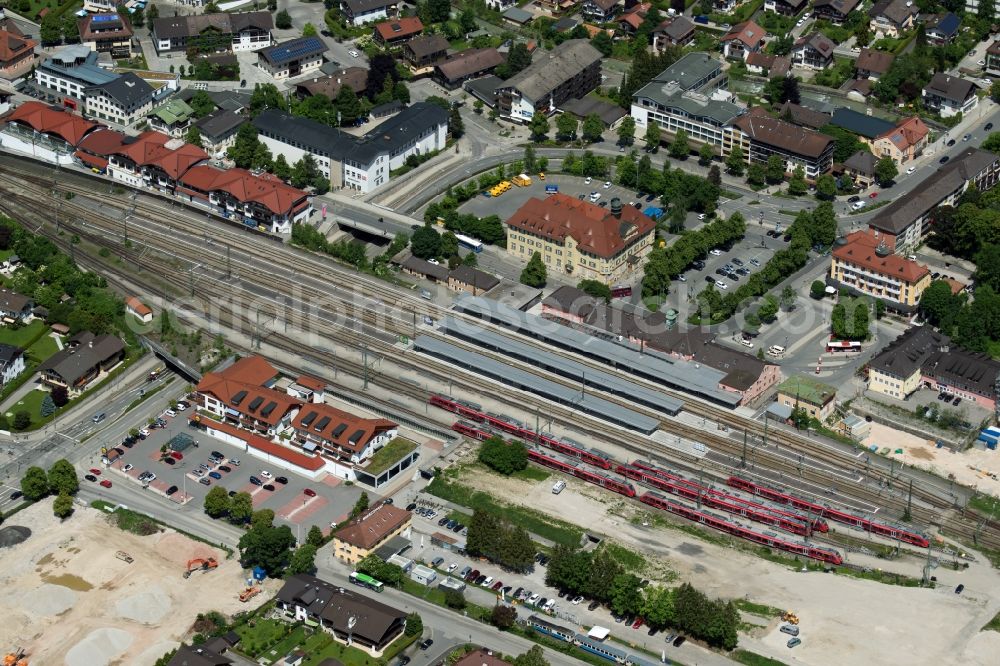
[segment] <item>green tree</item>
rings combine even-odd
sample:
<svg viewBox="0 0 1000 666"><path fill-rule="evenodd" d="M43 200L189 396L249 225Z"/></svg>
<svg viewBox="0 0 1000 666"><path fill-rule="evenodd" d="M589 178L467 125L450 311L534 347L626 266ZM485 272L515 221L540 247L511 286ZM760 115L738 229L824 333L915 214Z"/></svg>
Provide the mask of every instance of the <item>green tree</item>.
<svg viewBox="0 0 1000 666"><path fill-rule="evenodd" d="M307 543L297 548L293 553L285 575L308 574L313 574L316 570L315 559L317 552L317 547L311 544Z"/></svg>
<svg viewBox="0 0 1000 666"><path fill-rule="evenodd" d="M758 163L755 162L750 165L747 171L747 182L753 186L763 186L767 180L767 174L765 168Z"/></svg>
<svg viewBox="0 0 1000 666"><path fill-rule="evenodd" d="M460 139L464 134L464 122L460 114L458 107L452 107L450 112L449 127L449 131L453 139Z"/></svg>
<svg viewBox="0 0 1000 666"><path fill-rule="evenodd" d="M64 407L68 402L69 398L67 388L63 386L54 386L50 392L52 398L54 403L57 407Z"/></svg>
<svg viewBox="0 0 1000 666"><path fill-rule="evenodd" d="M146 8L145 13L146 19L151 22L156 20L159 16L159 11L155 4L149 4Z"/></svg>
<svg viewBox="0 0 1000 666"><path fill-rule="evenodd" d="M199 148L203 148L204 146L201 132L197 126L191 125L186 132L184 137L184 141Z"/></svg>
<svg viewBox="0 0 1000 666"><path fill-rule="evenodd" d="M745 168L745 158L741 149L737 146L732 148L730 154L726 157L725 162L726 170L731 174L735 176L742 176Z"/></svg>
<svg viewBox="0 0 1000 666"><path fill-rule="evenodd" d="M56 410L56 406L52 397L50 394L47 393L40 406L40 415L42 418L46 418L52 415Z"/></svg>
<svg viewBox="0 0 1000 666"><path fill-rule="evenodd" d="M511 48L508 54L506 61L496 68L495 72L498 77L502 79L508 79L515 75L529 66L532 61L532 57L525 43L521 42L516 42Z"/></svg>
<svg viewBox="0 0 1000 666"><path fill-rule="evenodd" d="M658 124L652 120L647 120L647 127L644 137L646 145L648 151L655 151L659 147L661 139L661 130Z"/></svg>
<svg viewBox="0 0 1000 666"><path fill-rule="evenodd" d="M496 627L502 631L506 631L512 627L516 621L517 617L517 612L515 607L506 605L496 604L491 613L491 623Z"/></svg>
<svg viewBox="0 0 1000 666"><path fill-rule="evenodd" d="M273 172L275 176L285 181L290 180L292 172L291 169L286 160L284 154L279 154L275 159L273 165Z"/></svg>
<svg viewBox="0 0 1000 666"><path fill-rule="evenodd" d="M261 84L257 83L251 95L250 106L250 113L251 117L256 117L260 112L269 109L287 110L287 104L285 95L273 83Z"/></svg>
<svg viewBox="0 0 1000 666"><path fill-rule="evenodd" d="M991 132L980 146L981 149L996 153L1000 153L1000 132ZM1000 83L1000 79L994 81L993 86L995 87Z"/></svg>
<svg viewBox="0 0 1000 666"><path fill-rule="evenodd" d="M779 309L779 302L772 294L767 294L765 297L763 302L758 309L757 314L761 321L767 323L773 322Z"/></svg>
<svg viewBox="0 0 1000 666"><path fill-rule="evenodd" d="M292 27L292 23L290 15L287 10L282 9L275 16L275 27L279 29L289 29Z"/></svg>
<svg viewBox="0 0 1000 666"><path fill-rule="evenodd" d="M311 22L307 22L303 27L302 33L302 37L313 37L317 36L317 30L315 26Z"/></svg>
<svg viewBox="0 0 1000 666"><path fill-rule="evenodd" d="M528 461L526 447L520 441L505 442L500 436L494 436L484 441L479 449L478 460L500 474L509 476L515 472L526 468Z"/></svg>
<svg viewBox="0 0 1000 666"><path fill-rule="evenodd" d="M771 184L781 183L784 180L786 171L786 166L783 159L779 155L773 154L768 157L765 168L766 181Z"/></svg>
<svg viewBox="0 0 1000 666"><path fill-rule="evenodd" d="M663 629L674 624L674 595L671 589L659 586L653 587L646 587L643 601L642 614L649 626Z"/></svg>
<svg viewBox="0 0 1000 666"><path fill-rule="evenodd" d="M591 45L605 57L611 56L614 48L614 44L607 32L603 30L599 30L591 40Z"/></svg>
<svg viewBox="0 0 1000 666"><path fill-rule="evenodd" d="M76 471L72 464L67 459L59 459L53 463L48 472L48 482L50 494L64 494L73 495L77 493L79 489L79 482Z"/></svg>
<svg viewBox="0 0 1000 666"><path fill-rule="evenodd" d="M207 92L199 90L194 93L188 103L192 109L196 118L200 119L210 114L215 111L216 106Z"/></svg>
<svg viewBox="0 0 1000 666"><path fill-rule="evenodd" d="M721 186L721 172L718 165L714 164L710 168L707 176L707 181L711 184L717 188Z"/></svg>
<svg viewBox="0 0 1000 666"><path fill-rule="evenodd" d="M690 151L690 147L687 132L681 129L676 132L674 140L671 143L669 148L670 156L676 159L686 159Z"/></svg>
<svg viewBox="0 0 1000 666"><path fill-rule="evenodd" d="M370 504L370 499L366 491L362 491L353 507L350 515L351 519L355 518L360 515L368 509Z"/></svg>
<svg viewBox="0 0 1000 666"><path fill-rule="evenodd" d="M310 544L316 547L317 549L323 546L326 540L320 527L316 525L312 525L307 534L306 543Z"/></svg>
<svg viewBox="0 0 1000 666"><path fill-rule="evenodd" d="M893 159L888 156L884 156L875 163L875 177L880 187L886 187L890 185L898 174L898 169Z"/></svg>
<svg viewBox="0 0 1000 666"><path fill-rule="evenodd" d="M816 189L817 197L829 200L835 197L837 192L836 180L831 174L823 174L816 179Z"/></svg>
<svg viewBox="0 0 1000 666"><path fill-rule="evenodd" d="M787 310L789 310L794 307L797 295L794 289L790 286L785 286L782 290L780 298L781 306Z"/></svg>
<svg viewBox="0 0 1000 666"><path fill-rule="evenodd" d="M537 288L544 287L547 281L547 270L542 260L540 252L535 251L520 275L520 282L525 285Z"/></svg>
<svg viewBox="0 0 1000 666"><path fill-rule="evenodd" d="M636 126L634 118L630 116L625 116L620 124L617 130L618 141L620 145L627 146L631 146L634 142Z"/></svg>
<svg viewBox="0 0 1000 666"><path fill-rule="evenodd" d="M441 243L441 235L428 223L422 227L414 231L411 241L411 250L415 256L424 259L428 259L436 257L440 255Z"/></svg>
<svg viewBox="0 0 1000 666"><path fill-rule="evenodd" d="M637 615L642 609L643 600L640 590L640 579L632 574L618 574L612 583L610 600L612 610L619 615Z"/></svg>
<svg viewBox="0 0 1000 666"><path fill-rule="evenodd" d="M582 128L582 135L584 140L592 143L601 141L604 130L604 124L599 115L595 113L588 115L584 120Z"/></svg>
<svg viewBox="0 0 1000 666"><path fill-rule="evenodd" d="M529 130L533 141L539 142L547 140L550 129L548 119L543 113L534 114L529 124Z"/></svg>
<svg viewBox="0 0 1000 666"><path fill-rule="evenodd" d="M441 237L440 255L446 257L452 257L458 255L459 245L458 240L454 233L450 231L446 231Z"/></svg>
<svg viewBox="0 0 1000 666"><path fill-rule="evenodd" d="M28 428L31 424L31 416L29 412L23 409L15 412L12 425L14 430L22 431Z"/></svg>
<svg viewBox="0 0 1000 666"><path fill-rule="evenodd" d="M706 143L699 148L699 165L706 166L710 165L716 153L713 147L710 144Z"/></svg>
<svg viewBox="0 0 1000 666"><path fill-rule="evenodd" d="M252 496L245 492L239 492L230 499L229 510L229 521L235 524L245 524L250 520L253 514Z"/></svg>
<svg viewBox="0 0 1000 666"><path fill-rule="evenodd" d="M269 576L276 577L280 575L288 565L291 555L290 549L295 545L295 538L288 525L251 528L241 537L238 544L241 565L245 568L262 567Z"/></svg>
<svg viewBox="0 0 1000 666"><path fill-rule="evenodd" d="M62 21L62 31L64 41L68 43L76 43L80 41L80 37L78 19L75 14L68 14L63 16Z"/></svg>
<svg viewBox="0 0 1000 666"><path fill-rule="evenodd" d="M541 646L537 645L533 645L528 651L514 658L513 662L513 666L550 666L549 662L545 659L544 652Z"/></svg>
<svg viewBox="0 0 1000 666"><path fill-rule="evenodd" d="M805 172L801 165L797 165L789 182L789 194L797 196L805 194L807 192L808 188L805 178Z"/></svg>
<svg viewBox="0 0 1000 666"><path fill-rule="evenodd" d="M557 138L562 141L569 141L576 138L577 129L579 124L577 119L572 115L568 113L561 113L556 119Z"/></svg>
<svg viewBox="0 0 1000 666"><path fill-rule="evenodd" d="M213 486L206 495L204 501L204 511L212 518L218 518L226 515L230 507L230 499L226 490L221 486Z"/></svg>
<svg viewBox="0 0 1000 666"><path fill-rule="evenodd" d="M334 104L339 114L341 126L346 126L353 125L362 114L362 109L361 102L358 96L350 87L345 85L341 87Z"/></svg>
<svg viewBox="0 0 1000 666"><path fill-rule="evenodd" d="M74 510L72 497L68 494L64 493L60 493L53 502L53 511L55 516L61 519L64 519L70 516Z"/></svg>
<svg viewBox="0 0 1000 666"><path fill-rule="evenodd" d="M584 279L577 284L577 288L596 298L602 299L606 302L610 302L613 295L609 286L599 281L590 279Z"/></svg>
<svg viewBox="0 0 1000 666"><path fill-rule="evenodd" d="M52 45L60 43L62 38L62 24L60 18L51 12L43 18L40 25L39 33L40 39L43 45Z"/></svg>
<svg viewBox="0 0 1000 666"><path fill-rule="evenodd" d="M43 498L49 494L49 482L45 472L41 467L33 466L27 469L25 474L20 483L21 490L26 500L32 501L36 501Z"/></svg>
<svg viewBox="0 0 1000 666"><path fill-rule="evenodd" d="M406 620L406 626L404 632L405 636L420 636L423 632L423 625L421 616L417 612L408 613Z"/></svg>
<svg viewBox="0 0 1000 666"><path fill-rule="evenodd" d="M536 165L537 167L535 148L531 145L527 145L524 151L523 162L524 168L526 173L532 173L536 171Z"/></svg>
<svg viewBox="0 0 1000 666"><path fill-rule="evenodd" d="M869 312L866 304L859 304L854 308L853 319L853 328L851 334L851 339L866 340L869 336Z"/></svg>
<svg viewBox="0 0 1000 666"><path fill-rule="evenodd" d="M446 606L454 610L461 610L465 608L467 604L467 602L462 591L453 589L446 589L444 593L444 601Z"/></svg>
<svg viewBox="0 0 1000 666"><path fill-rule="evenodd" d="M1000 292L1000 245L987 243L974 255L974 261L976 268L973 277L977 285L986 285L991 287L995 291Z"/></svg>

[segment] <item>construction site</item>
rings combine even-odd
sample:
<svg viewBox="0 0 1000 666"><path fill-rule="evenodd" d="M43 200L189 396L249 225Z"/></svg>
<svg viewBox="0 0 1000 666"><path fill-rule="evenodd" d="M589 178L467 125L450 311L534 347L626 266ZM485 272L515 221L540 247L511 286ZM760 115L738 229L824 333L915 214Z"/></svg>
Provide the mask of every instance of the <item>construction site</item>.
<svg viewBox="0 0 1000 666"><path fill-rule="evenodd" d="M246 575L235 558L228 558L225 552L168 529L149 536L139 536L110 525L108 513L79 505L71 517L62 522L52 514L52 500L43 501L10 517L0 530L20 528L15 534L31 533L22 541L0 548L0 581L7 597L5 620L0 628L0 645L13 664L65 664L69 666L101 666L107 664L151 664L181 641L190 638L190 629L198 614L213 610L228 615L253 608L272 593L273 582L247 588Z"/></svg>

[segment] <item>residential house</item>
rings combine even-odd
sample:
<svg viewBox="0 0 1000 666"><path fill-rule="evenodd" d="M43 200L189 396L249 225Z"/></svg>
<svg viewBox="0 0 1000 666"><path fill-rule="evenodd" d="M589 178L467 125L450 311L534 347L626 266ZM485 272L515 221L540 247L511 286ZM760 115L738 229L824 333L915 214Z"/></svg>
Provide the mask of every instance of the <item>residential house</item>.
<svg viewBox="0 0 1000 666"><path fill-rule="evenodd" d="M6 386L24 371L26 366L24 350L14 346L0 343L0 386Z"/></svg>
<svg viewBox="0 0 1000 666"><path fill-rule="evenodd" d="M780 15L792 17L796 16L804 10L808 3L807 0L765 0L764 5L764 10L773 12Z"/></svg>
<svg viewBox="0 0 1000 666"><path fill-rule="evenodd" d="M33 299L5 288L0 288L0 320L5 324L15 323L15 321L26 322L31 316L34 305Z"/></svg>
<svg viewBox="0 0 1000 666"><path fill-rule="evenodd" d="M288 428L301 406L300 402L273 387L278 371L260 356L248 356L217 372L206 373L198 383L196 390L202 400L199 407L219 418L223 422L270 437Z"/></svg>
<svg viewBox="0 0 1000 666"><path fill-rule="evenodd" d="M879 156L890 156L897 165L906 164L921 155L928 142L929 129L919 116L913 116L898 122L894 128L880 135L871 143L872 151Z"/></svg>
<svg viewBox="0 0 1000 666"><path fill-rule="evenodd" d="M686 46L693 40L695 33L695 24L688 18L682 15L663 21L652 33L654 52L660 52L669 46Z"/></svg>
<svg viewBox="0 0 1000 666"><path fill-rule="evenodd" d="M837 240L831 254L831 263L828 283L838 289L846 289L855 294L882 300L889 309L904 313L914 313L924 290L931 284L931 273L926 267L892 252L891 248L873 231L868 229L854 232Z"/></svg>
<svg viewBox="0 0 1000 666"><path fill-rule="evenodd" d="M990 190L1000 179L1000 157L991 152L969 147L928 176L919 187L908 196L899 198L879 210L869 222L869 226L881 235L888 247L900 254L907 254L921 242L929 229L933 212L938 206L953 205L971 185L982 191Z"/></svg>
<svg viewBox="0 0 1000 666"><path fill-rule="evenodd" d="M283 80L305 75L318 70L324 61L323 54L329 49L320 37L302 37L261 49L257 52L258 60L258 66L276 80Z"/></svg>
<svg viewBox="0 0 1000 666"><path fill-rule="evenodd" d="M794 44L791 54L793 63L803 67L820 70L824 69L832 64L835 45L831 40L821 33L817 32L799 38Z"/></svg>
<svg viewBox="0 0 1000 666"><path fill-rule="evenodd" d="M86 112L90 117L127 126L144 119L153 107L154 97L154 89L147 81L132 72L127 72L112 80L104 83L84 88Z"/></svg>
<svg viewBox="0 0 1000 666"><path fill-rule="evenodd" d="M575 9L578 5L577 0L536 0L536 4L538 8L543 10L554 16ZM505 19L508 12L504 12ZM515 7L513 9L519 9Z"/></svg>
<svg viewBox="0 0 1000 666"><path fill-rule="evenodd" d="M804 106L790 102L785 102L779 109L779 117L784 120L806 128L817 130L830 123L831 119L831 115L810 109Z"/></svg>
<svg viewBox="0 0 1000 666"><path fill-rule="evenodd" d="M779 404L805 410L809 418L815 418L822 423L832 414L835 406L836 388L805 375L795 375L787 379L778 386L776 399Z"/></svg>
<svg viewBox="0 0 1000 666"><path fill-rule="evenodd" d="M193 109L184 101L175 97L164 104L154 108L147 118L149 126L153 129L175 137L183 136L191 124L195 114Z"/></svg>
<svg viewBox="0 0 1000 666"><path fill-rule="evenodd" d="M582 124L588 116L595 115L599 117L606 128L616 128L627 114L620 106L591 96L582 98L572 99L562 105L562 112L575 115Z"/></svg>
<svg viewBox="0 0 1000 666"><path fill-rule="evenodd" d="M357 26L376 21L397 16L397 0L341 0L340 5L341 12L350 25Z"/></svg>
<svg viewBox="0 0 1000 666"><path fill-rule="evenodd" d="M949 12L947 13L934 15L926 24L925 29L926 36L929 43L938 46L943 46L952 42L957 35L961 24L961 19L953 13Z"/></svg>
<svg viewBox="0 0 1000 666"><path fill-rule="evenodd" d="M81 42L96 52L107 52L115 59L131 58L132 54L133 30L131 24L124 14L115 13L107 13L89 14L78 21L78 28Z"/></svg>
<svg viewBox="0 0 1000 666"><path fill-rule="evenodd" d="M325 404L308 404L303 407L292 422L294 430L293 441L307 451L315 452L337 461L362 464L371 458L373 454L391 441L399 433L397 424L385 419L372 419L362 418Z"/></svg>
<svg viewBox="0 0 1000 666"><path fill-rule="evenodd" d="M1000 77L1000 41L994 41L987 50L986 55L986 61L985 72L991 76Z"/></svg>
<svg viewBox="0 0 1000 666"><path fill-rule="evenodd" d="M460 87L467 80L491 74L495 68L505 61L504 57L494 48L487 48L477 49L473 48L462 51L451 56L435 65L433 78L446 88L453 90Z"/></svg>
<svg viewBox="0 0 1000 666"><path fill-rule="evenodd" d="M840 107L835 109L830 122L833 126L841 128L857 135L864 142L870 145L879 136L894 129L894 124L879 117L858 112L846 107Z"/></svg>
<svg viewBox="0 0 1000 666"><path fill-rule="evenodd" d="M359 97L367 93L369 69L360 67L347 67L335 71L330 75L306 79L296 84L295 93L300 100L313 95L322 95L327 97L332 101L338 97L341 87L346 86Z"/></svg>
<svg viewBox="0 0 1000 666"><path fill-rule="evenodd" d="M503 660L502 656L484 648L480 648L468 653L454 664L454 666L512 666L511 662Z"/></svg>
<svg viewBox="0 0 1000 666"><path fill-rule="evenodd" d="M157 18L153 21L150 34L156 52L161 55L166 53L194 51L205 53L252 51L269 46L273 43L272 31L274 27L272 15L267 10L235 13L197 14Z"/></svg>
<svg viewBox="0 0 1000 666"><path fill-rule="evenodd" d="M203 149L209 154L217 157L223 155L235 142L239 127L248 120L245 116L227 109L219 109L196 121L194 125L200 132Z"/></svg>
<svg viewBox="0 0 1000 666"><path fill-rule="evenodd" d="M720 40L724 56L728 59L741 60L745 61L750 54L762 51L765 45L766 30L751 20L736 25L725 35Z"/></svg>
<svg viewBox="0 0 1000 666"><path fill-rule="evenodd" d="M851 12L855 11L861 0L816 0L813 4L813 16L817 19L827 20L837 25L842 25L847 19Z"/></svg>
<svg viewBox="0 0 1000 666"><path fill-rule="evenodd" d="M190 168L179 180L177 194L209 206L214 206L218 213L231 219L240 220L245 224L277 234L291 233L294 223L307 221L313 210L306 192L288 185L274 175L265 172L252 173L243 169L221 169L205 163Z"/></svg>
<svg viewBox="0 0 1000 666"><path fill-rule="evenodd" d="M863 189L870 187L875 183L875 166L878 160L869 150L858 150L843 163L844 174L851 178L856 187Z"/></svg>
<svg viewBox="0 0 1000 666"><path fill-rule="evenodd" d="M232 658L224 655L233 646L222 637L215 637L199 645L191 645L181 644L165 666L234 666L237 662Z"/></svg>
<svg viewBox="0 0 1000 666"><path fill-rule="evenodd" d="M922 94L925 107L936 112L944 118L955 116L960 113L967 114L978 105L977 89L974 83L968 80L942 72L937 72L923 89Z"/></svg>
<svg viewBox="0 0 1000 666"><path fill-rule="evenodd" d="M504 20L518 27L524 27L534 19L534 14L516 6L512 6L501 14ZM574 0L565 0L568 2L572 2Z"/></svg>
<svg viewBox="0 0 1000 666"><path fill-rule="evenodd" d="M622 5L621 0L584 0L581 7L582 14L587 20L598 23L607 23L613 21L616 15L620 13L622 9Z"/></svg>
<svg viewBox="0 0 1000 666"><path fill-rule="evenodd" d="M574 39L563 42L550 52L540 54L528 67L504 82L496 91L500 117L517 122L528 123L535 113L552 114L564 101L585 96L600 84L602 55L587 40Z"/></svg>
<svg viewBox="0 0 1000 666"><path fill-rule="evenodd" d="M613 198L608 209L561 193L554 193L543 199L530 198L506 221L507 253L526 263L537 251L548 269L567 274L578 280L591 279L610 285L633 277L641 271L643 260L651 251L655 233L655 223L632 206L623 205L617 198Z"/></svg>
<svg viewBox="0 0 1000 666"><path fill-rule="evenodd" d="M878 38L885 37L898 38L914 27L914 23L919 10L915 3L910 0L877 0L869 13L870 19L869 28Z"/></svg>
<svg viewBox="0 0 1000 666"><path fill-rule="evenodd" d="M125 357L125 345L121 339L112 335L96 336L87 330L71 338L64 348L51 356L38 367L41 382L48 387L65 387L71 396L76 396L84 391L95 381L109 371Z"/></svg>
<svg viewBox="0 0 1000 666"><path fill-rule="evenodd" d="M856 70L856 78L861 79L877 80L883 75L888 72L895 58L893 54L872 49L866 47L861 49L855 64Z"/></svg>
<svg viewBox="0 0 1000 666"><path fill-rule="evenodd" d="M129 296L125 301L126 313L136 318L143 323L150 323L153 319L153 313L152 309L143 303L135 296Z"/></svg>
<svg viewBox="0 0 1000 666"><path fill-rule="evenodd" d="M730 133L729 127L733 121L745 112L744 108L732 102L719 98L725 91L727 78L721 61L706 53L692 52L685 55L658 75L649 83L634 94L630 112L640 130L640 135L651 122L658 124L663 130L674 134L683 129L692 140L722 148Z"/></svg>
<svg viewBox="0 0 1000 666"><path fill-rule="evenodd" d="M832 137L772 118L758 107L735 119L732 124L731 142L724 146L724 154L728 155L736 145L740 147L749 164L766 164L771 155L779 155L785 164L786 172L791 173L799 166L803 167L807 178L812 180L832 169L834 141Z"/></svg>
<svg viewBox="0 0 1000 666"><path fill-rule="evenodd" d="M449 272L446 266L440 265L436 260L432 263L408 253L406 257L398 262L400 268L403 272L418 278L437 283L447 283L449 276Z"/></svg>
<svg viewBox="0 0 1000 666"><path fill-rule="evenodd" d="M391 504L379 503L336 531L333 536L333 556L347 564L353 565L362 560L392 538L406 533L411 526L412 516L410 512Z"/></svg>
<svg viewBox="0 0 1000 666"><path fill-rule="evenodd" d="M745 63L748 71L752 73L765 76L770 78L790 76L792 63L790 57L786 56L777 56L760 52L749 53Z"/></svg>
<svg viewBox="0 0 1000 666"><path fill-rule="evenodd" d="M276 606L297 621L307 622L333 635L336 640L367 651L374 657L381 656L386 647L404 633L407 613L346 588L342 583L333 584L307 574L296 574L286 578L283 586L275 598Z"/></svg>
<svg viewBox="0 0 1000 666"><path fill-rule="evenodd" d="M652 6L650 3L641 3L635 5L629 9L619 18L617 31L619 35L626 37L634 36L643 22L648 12Z"/></svg>
<svg viewBox="0 0 1000 666"><path fill-rule="evenodd" d="M475 296L479 296L493 289L500 284L500 280L493 275L465 265L460 265L449 273L447 281L449 289L458 292L466 292Z"/></svg>
<svg viewBox="0 0 1000 666"><path fill-rule="evenodd" d="M443 35L435 34L429 35L422 35L411 40L403 46L403 56L413 69L417 70L430 66L446 57L450 45Z"/></svg>
<svg viewBox="0 0 1000 666"><path fill-rule="evenodd" d="M392 47L401 45L420 35L423 31L424 27L420 19L416 17L401 17L376 24L374 31L374 40L386 47Z"/></svg>
<svg viewBox="0 0 1000 666"><path fill-rule="evenodd" d="M36 64L38 60L35 50L39 43L35 40L25 37L13 21L7 20L0 29L0 78L12 80L22 77L30 71Z"/></svg>

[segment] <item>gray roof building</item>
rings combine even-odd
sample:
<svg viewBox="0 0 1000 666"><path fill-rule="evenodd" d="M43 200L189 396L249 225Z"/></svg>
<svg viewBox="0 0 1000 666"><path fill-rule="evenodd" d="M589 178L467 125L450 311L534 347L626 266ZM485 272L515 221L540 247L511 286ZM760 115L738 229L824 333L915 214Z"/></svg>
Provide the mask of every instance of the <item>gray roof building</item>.
<svg viewBox="0 0 1000 666"><path fill-rule="evenodd" d="M447 82L459 82L471 76L489 72L504 62L505 58L494 48L485 48L481 49L468 49L448 57L447 59L436 64L436 69L439 77Z"/></svg>
<svg viewBox="0 0 1000 666"><path fill-rule="evenodd" d="M427 261L413 255L411 255L400 263L401 268L411 273L429 278L441 282L447 282L449 275L447 267Z"/></svg>
<svg viewBox="0 0 1000 666"><path fill-rule="evenodd" d="M503 12L502 17L514 23L521 25L527 24L529 22L534 18L534 15L527 11L516 7L512 7Z"/></svg>
<svg viewBox="0 0 1000 666"><path fill-rule="evenodd" d="M457 267L449 273L448 277L449 281L453 281L462 285L472 286L480 293L489 291L498 285L501 281L493 275L463 264Z"/></svg>
<svg viewBox="0 0 1000 666"><path fill-rule="evenodd" d="M502 87L516 89L523 97L536 102L549 95L556 89L602 60L603 56L586 40L573 39L565 41L550 52L544 52L533 61L531 65L506 81Z"/></svg>
<svg viewBox="0 0 1000 666"><path fill-rule="evenodd" d="M206 30L213 30L223 33L236 33L249 28L255 28L262 31L271 31L274 27L272 15L267 11L254 11L256 12L224 13L164 17L156 19L152 25L152 32L155 38L162 39L172 39L187 38L197 36Z"/></svg>
<svg viewBox="0 0 1000 666"><path fill-rule="evenodd" d="M83 44L77 44L63 48L42 62L39 68L42 71L47 71L79 82L85 85L101 85L109 82L120 76L97 65L99 54Z"/></svg>
<svg viewBox="0 0 1000 666"><path fill-rule="evenodd" d="M687 54L658 75L648 84L634 94L633 103L642 106L658 105L670 113L690 118L719 127L727 125L746 111L732 102L712 99L705 91L723 76L721 62L704 52L693 52Z"/></svg>
<svg viewBox="0 0 1000 666"><path fill-rule="evenodd" d="M87 88L87 94L101 92L122 106L126 114L151 102L154 92L152 86L133 72L127 72L113 80Z"/></svg>
<svg viewBox="0 0 1000 666"><path fill-rule="evenodd" d="M194 126L198 128L202 136L208 139L214 143L229 135L234 130L247 121L246 117L232 111L223 109L220 109L204 117L195 122Z"/></svg>
<svg viewBox="0 0 1000 666"><path fill-rule="evenodd" d="M842 106L834 111L830 124L844 129L869 139L873 139L894 129L895 125L891 122L877 117L860 113Z"/></svg>
<svg viewBox="0 0 1000 666"><path fill-rule="evenodd" d="M794 124L813 129L818 129L830 123L831 119L830 115L809 108L801 105L790 102L786 102L779 108L779 117Z"/></svg>
<svg viewBox="0 0 1000 666"><path fill-rule="evenodd" d="M7 289L0 289L0 312L22 313L28 313L33 306L33 300L29 297Z"/></svg>
<svg viewBox="0 0 1000 666"><path fill-rule="evenodd" d="M90 332L81 332L69 342L77 344L66 347L50 357L37 368L40 373L54 375L64 383L72 387L100 366L120 356L124 350L124 342L118 337L111 335L96 336Z"/></svg>
<svg viewBox="0 0 1000 666"><path fill-rule="evenodd" d="M875 172L875 166L877 162L877 158L869 151L865 150L859 150L848 158L843 164L845 168L864 175L873 176Z"/></svg>
<svg viewBox="0 0 1000 666"><path fill-rule="evenodd" d="M895 58L893 54L868 48L862 48L856 61L856 69L867 75L872 74L881 75L889 71L891 65Z"/></svg>
<svg viewBox="0 0 1000 666"><path fill-rule="evenodd" d="M232 659L221 654L211 649L206 645L195 646L181 645L175 654L166 665L169 666L228 666L234 663Z"/></svg>
<svg viewBox="0 0 1000 666"><path fill-rule="evenodd" d="M924 92L960 104L971 96L975 94L976 88L975 84L971 81L958 77L949 75L943 72L937 72L924 88Z"/></svg>
<svg viewBox="0 0 1000 666"><path fill-rule="evenodd" d="M572 114L583 120L592 114L598 115L606 127L611 127L628 113L618 105L594 97L588 96L583 98L569 100L561 105L562 110Z"/></svg>

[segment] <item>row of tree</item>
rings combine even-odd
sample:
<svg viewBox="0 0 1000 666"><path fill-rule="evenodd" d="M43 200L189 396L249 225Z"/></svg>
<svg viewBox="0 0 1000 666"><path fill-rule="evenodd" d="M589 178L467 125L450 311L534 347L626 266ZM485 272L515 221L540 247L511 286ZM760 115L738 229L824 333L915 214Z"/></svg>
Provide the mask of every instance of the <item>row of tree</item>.
<svg viewBox="0 0 1000 666"><path fill-rule="evenodd" d="M746 225L742 215L735 213L727 219L718 219L705 225L700 229L686 233L677 239L672 245L662 248L656 247L650 254L644 267L643 288L643 296L648 297L668 293L671 281L688 268L693 261L707 256L710 249L730 244L744 236L746 231Z"/></svg>
<svg viewBox="0 0 1000 666"><path fill-rule="evenodd" d="M519 572L526 572L532 568L536 549L527 532L522 528L513 524L501 515L488 510L476 509L470 522L466 543L466 552L473 557L483 557L508 569Z"/></svg>
<svg viewBox="0 0 1000 666"><path fill-rule="evenodd" d="M459 254L459 244L457 236L451 230L440 233L427 221L425 225L414 232L411 244L411 251L415 256L425 259L443 259L448 262L449 269L453 269L462 264L474 267L477 263L476 253L468 252L463 260Z"/></svg>
<svg viewBox="0 0 1000 666"><path fill-rule="evenodd" d="M47 473L42 467L33 466L28 468L20 483L21 492L26 500L33 501L38 501L50 495L57 495L52 508L58 518L67 518L73 511L73 496L79 491L79 481L75 469L71 463L65 459L59 459L52 464Z"/></svg>

